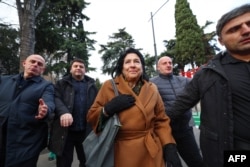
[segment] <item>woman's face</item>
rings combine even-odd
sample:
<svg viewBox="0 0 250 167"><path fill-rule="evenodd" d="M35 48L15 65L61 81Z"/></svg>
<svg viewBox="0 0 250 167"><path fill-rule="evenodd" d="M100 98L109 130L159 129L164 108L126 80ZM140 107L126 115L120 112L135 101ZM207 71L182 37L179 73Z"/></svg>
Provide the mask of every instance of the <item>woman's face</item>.
<svg viewBox="0 0 250 167"><path fill-rule="evenodd" d="M130 82L137 82L141 76L143 71L142 68L142 64L140 59L138 55L134 53L130 53L128 54L127 54L124 60L123 65L122 73L127 81Z"/></svg>

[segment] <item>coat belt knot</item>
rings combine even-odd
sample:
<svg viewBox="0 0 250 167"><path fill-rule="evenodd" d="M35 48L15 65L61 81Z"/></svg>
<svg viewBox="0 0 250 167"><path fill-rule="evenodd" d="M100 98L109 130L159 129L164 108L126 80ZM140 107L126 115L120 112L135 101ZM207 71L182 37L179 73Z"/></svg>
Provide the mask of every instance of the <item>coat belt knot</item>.
<svg viewBox="0 0 250 167"><path fill-rule="evenodd" d="M154 139L154 136L153 129L148 129L150 130L140 131L119 131L116 137L116 140L129 140L144 137L144 142L146 147L152 158L154 158L157 154L159 151L159 149Z"/></svg>

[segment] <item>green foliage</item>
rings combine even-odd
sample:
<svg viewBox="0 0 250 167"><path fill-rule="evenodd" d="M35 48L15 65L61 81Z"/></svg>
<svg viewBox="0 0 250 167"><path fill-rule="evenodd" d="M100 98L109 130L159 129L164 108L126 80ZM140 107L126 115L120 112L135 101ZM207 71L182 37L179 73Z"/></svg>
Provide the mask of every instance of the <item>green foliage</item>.
<svg viewBox="0 0 250 167"><path fill-rule="evenodd" d="M204 34L203 35L203 39L205 50L205 62L206 62L213 57L216 53L216 51L220 51L220 48L216 45L216 41L215 36L216 38L216 33L217 32L213 31L212 32ZM206 21L205 25L200 28L204 31L209 25L213 24L214 23L210 21Z"/></svg>
<svg viewBox="0 0 250 167"><path fill-rule="evenodd" d="M173 60L174 67L173 72L176 75L178 75L180 69L184 69L185 65L187 65L177 59L176 52L176 39L171 39L169 40L164 40L164 44L166 48L167 51L161 53L160 56L160 57L165 56L169 56L174 59ZM216 35L215 31L211 31L213 32L205 33L203 34L202 37L205 50L205 63L210 59L216 54L216 51L220 51L219 47L217 47L215 41L216 41L215 37ZM202 29L202 33L210 24L211 26L212 22L207 21L204 26L200 27ZM194 61L194 62L199 62L196 58ZM200 65L197 63L196 63L196 65Z"/></svg>
<svg viewBox="0 0 250 167"><path fill-rule="evenodd" d="M55 0L50 0L36 21L37 28L36 31L36 36L37 42L35 50L39 53L46 55L50 61L52 58L51 64L47 65L51 68L48 68L47 72L52 72L52 71L58 75L65 75L69 73L69 63L75 58L80 58L84 60L86 68L89 70L95 70L95 68L89 68L89 51L94 49L95 40L91 40L88 36L96 33L84 31L83 20L89 20L89 18L81 12L89 5L85 1L79 0L63 0L59 1ZM64 63L61 62L64 61Z"/></svg>
<svg viewBox="0 0 250 167"><path fill-rule="evenodd" d="M96 82L96 85L99 91L100 87L101 89L102 84L98 78L97 77L95 84Z"/></svg>
<svg viewBox="0 0 250 167"><path fill-rule="evenodd" d="M147 74L149 78L151 78L157 75L157 73L154 67L155 63L155 59L154 55L152 58L149 54L143 54L145 55L144 60L145 58L145 66L146 74Z"/></svg>
<svg viewBox="0 0 250 167"><path fill-rule="evenodd" d="M108 37L110 38L110 41L105 45L101 45L100 44L101 48L99 51L100 54L102 54L101 60L102 59L104 65L101 67L102 71L103 74L107 74L110 75L120 55L121 54L128 48L130 47L135 48L134 40L130 34L126 32L125 28L121 28L123 29L118 29L118 31L117 33L113 33L112 36ZM155 58L150 56L149 54L144 54L145 62L146 67L145 67L147 75L150 77L151 77L157 74L156 73L153 66L155 62Z"/></svg>
<svg viewBox="0 0 250 167"><path fill-rule="evenodd" d="M196 17L193 14L187 1L188 0L176 0L175 11L176 33L175 59L183 66L183 65L191 63L192 66L197 65L203 64L205 61L205 50L203 40L203 32L202 30L197 23Z"/></svg>
<svg viewBox="0 0 250 167"><path fill-rule="evenodd" d="M15 29L14 29L7 25L2 25L1 23L0 28L0 74L5 74L9 75L11 74L15 74L19 72L19 57L16 55L18 55L19 43L19 32Z"/></svg>
<svg viewBox="0 0 250 167"><path fill-rule="evenodd" d="M113 33L112 36L109 37L110 41L105 45L100 45L101 49L97 52L100 54L102 54L101 60L102 59L104 65L101 68L103 74L106 74L110 75L112 70L116 63L121 53L122 53L129 47L135 47L134 40L131 35L126 32L124 28L118 30L118 33Z"/></svg>

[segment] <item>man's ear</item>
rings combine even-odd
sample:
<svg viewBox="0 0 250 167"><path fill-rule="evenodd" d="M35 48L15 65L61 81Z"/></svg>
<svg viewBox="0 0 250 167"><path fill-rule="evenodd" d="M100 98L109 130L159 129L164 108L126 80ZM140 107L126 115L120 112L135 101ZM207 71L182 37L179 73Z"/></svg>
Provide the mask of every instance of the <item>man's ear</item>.
<svg viewBox="0 0 250 167"><path fill-rule="evenodd" d="M45 72L46 68L45 66L41 71L41 75Z"/></svg>
<svg viewBox="0 0 250 167"><path fill-rule="evenodd" d="M22 63L23 67L24 67L26 63L26 59L22 61Z"/></svg>
<svg viewBox="0 0 250 167"><path fill-rule="evenodd" d="M224 46L224 43L222 38L220 37L218 37L218 40L221 45Z"/></svg>

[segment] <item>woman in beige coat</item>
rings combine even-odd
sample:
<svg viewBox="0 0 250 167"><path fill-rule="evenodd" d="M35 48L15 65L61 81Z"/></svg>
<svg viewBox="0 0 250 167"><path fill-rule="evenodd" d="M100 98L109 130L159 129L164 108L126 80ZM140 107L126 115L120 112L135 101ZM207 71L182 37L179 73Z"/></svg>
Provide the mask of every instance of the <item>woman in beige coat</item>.
<svg viewBox="0 0 250 167"><path fill-rule="evenodd" d="M145 63L142 55L137 49L130 48L121 55L112 73L116 85L120 95L116 97L110 81L105 81L87 115L87 119L92 125L96 133L101 133L106 121L117 112L122 125L115 140L115 167L137 167L141 166L146 167L165 167L165 161L169 162L175 167L181 167L181 163L175 147L175 142L172 136L170 125L169 126L170 119L165 113L164 105L156 87L153 83L148 82L148 78L145 73Z"/></svg>

